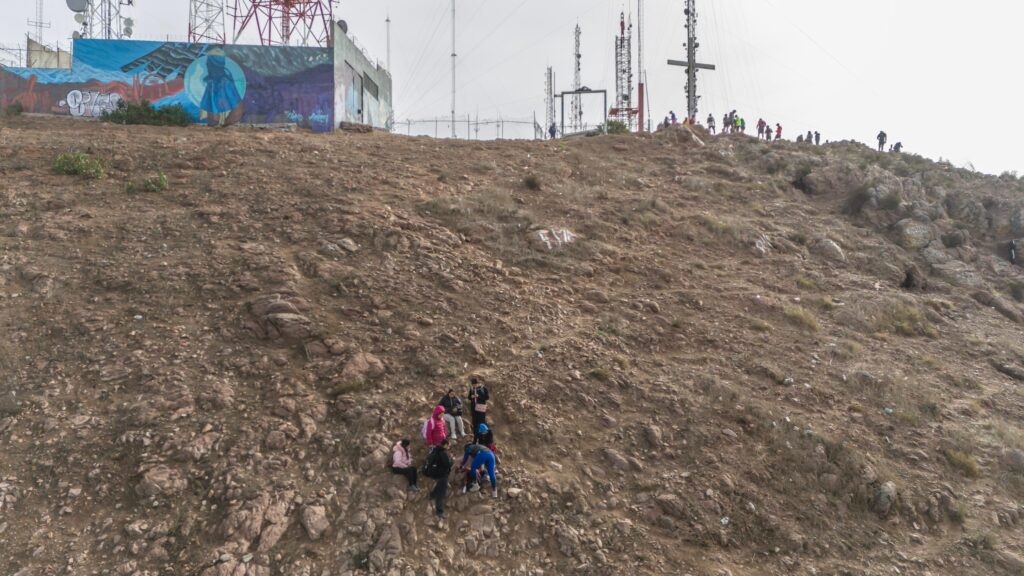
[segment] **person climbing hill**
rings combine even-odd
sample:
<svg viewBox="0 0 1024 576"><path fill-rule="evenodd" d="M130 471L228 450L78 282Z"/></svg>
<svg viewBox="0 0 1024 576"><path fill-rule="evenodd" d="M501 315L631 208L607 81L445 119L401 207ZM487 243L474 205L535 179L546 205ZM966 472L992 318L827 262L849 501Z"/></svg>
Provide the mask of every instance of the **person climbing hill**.
<svg viewBox="0 0 1024 576"><path fill-rule="evenodd" d="M887 141L887 135L884 131L880 131L877 136L878 144L878 151L883 152L885 148L884 148Z"/></svg>
<svg viewBox="0 0 1024 576"><path fill-rule="evenodd" d="M472 453L472 461L468 469L468 480L478 476L481 468L486 468L486 472L492 489L492 497L497 498L496 460L494 454L488 449L480 445L468 445L463 457L462 466L465 467L465 462L469 459ZM469 491L475 491L470 488Z"/></svg>
<svg viewBox="0 0 1024 576"><path fill-rule="evenodd" d="M450 474L453 462L448 452L448 441L446 438L428 454L422 470L424 476L435 480L435 485L430 494L435 503L435 513L442 522L445 518L444 509L444 502L447 492Z"/></svg>
<svg viewBox="0 0 1024 576"><path fill-rule="evenodd" d="M443 406L435 406L431 417L426 423L424 427L424 438L428 446L435 447L439 445L448 438L448 434L444 418L445 410Z"/></svg>
<svg viewBox="0 0 1024 576"><path fill-rule="evenodd" d="M471 413L472 422L472 426L471 430L475 431L481 423L486 423L489 397L489 393L486 387L479 383L479 379L475 376L471 378L471 386L468 396Z"/></svg>
<svg viewBox="0 0 1024 576"><path fill-rule="evenodd" d="M402 439L393 446L391 467L393 474L399 474L406 477L409 484L408 490L414 492L419 490L417 483L417 471L413 464L412 458L409 452L410 439Z"/></svg>

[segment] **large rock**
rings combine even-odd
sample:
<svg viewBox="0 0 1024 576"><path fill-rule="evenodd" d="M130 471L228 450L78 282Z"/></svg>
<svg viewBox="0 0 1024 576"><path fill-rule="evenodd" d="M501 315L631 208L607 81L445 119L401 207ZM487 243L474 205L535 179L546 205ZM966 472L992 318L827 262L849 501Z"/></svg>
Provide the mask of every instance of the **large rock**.
<svg viewBox="0 0 1024 576"><path fill-rule="evenodd" d="M164 465L157 465L145 471L142 479L135 489L137 494L142 497L169 496L183 491L187 486L187 480L181 472L170 468Z"/></svg>
<svg viewBox="0 0 1024 576"><path fill-rule="evenodd" d="M846 196L864 186L866 174L861 169L848 162L841 162L813 170L802 179L802 187L808 194L817 195L827 195Z"/></svg>
<svg viewBox="0 0 1024 576"><path fill-rule="evenodd" d="M364 352L358 352L347 363L343 369L341 375L342 380L346 382L364 382L380 376L385 372L385 367L383 362L378 358L372 354Z"/></svg>
<svg viewBox="0 0 1024 576"><path fill-rule="evenodd" d="M826 238L820 238L811 245L810 249L811 253L836 262L845 262L847 258L843 250L837 243L830 239Z"/></svg>
<svg viewBox="0 0 1024 576"><path fill-rule="evenodd" d="M932 226L909 218L900 221L895 226L895 230L897 234L897 241L901 247L911 250L919 250L924 248L930 244L934 236Z"/></svg>
<svg viewBox="0 0 1024 576"><path fill-rule="evenodd" d="M318 540L330 526L326 516L326 509L322 506L307 506L303 508L301 515L301 523L311 540Z"/></svg>
<svg viewBox="0 0 1024 576"><path fill-rule="evenodd" d="M882 484L876 492L872 504L873 511L883 517L889 514L896 501L898 494L896 485L890 481Z"/></svg>
<svg viewBox="0 0 1024 576"><path fill-rule="evenodd" d="M1018 473L1024 473L1024 451L1017 449L1011 449L1004 453L1003 460L1006 466L1012 471Z"/></svg>

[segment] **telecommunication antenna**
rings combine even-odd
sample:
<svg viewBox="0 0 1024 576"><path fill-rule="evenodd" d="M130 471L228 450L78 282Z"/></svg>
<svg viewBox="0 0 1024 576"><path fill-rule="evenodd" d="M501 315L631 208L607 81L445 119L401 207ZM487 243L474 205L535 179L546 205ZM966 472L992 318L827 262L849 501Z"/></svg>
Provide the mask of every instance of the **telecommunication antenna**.
<svg viewBox="0 0 1024 576"><path fill-rule="evenodd" d="M132 18L122 16L122 8L134 6L134 0L66 0L67 7L75 14L75 21L82 26L81 30L74 33L73 38L121 39L130 38L133 33L134 22Z"/></svg>
<svg viewBox="0 0 1024 576"><path fill-rule="evenodd" d="M582 87L581 78L581 27L577 24L575 28L574 71L573 87L573 92L577 92L571 96L570 119L570 129L574 132L580 132L583 128L582 118L583 114L581 96L578 92Z"/></svg>
<svg viewBox="0 0 1024 576"><path fill-rule="evenodd" d="M625 13L620 14L620 34L615 40L615 57L616 91L614 108L609 112L609 116L624 123L631 131L637 110L631 106L633 102L632 45L632 23L627 24Z"/></svg>
<svg viewBox="0 0 1024 576"><path fill-rule="evenodd" d="M226 11L224 5L224 0L190 0L189 29L188 34L189 42L196 43L205 43L222 44L226 42L225 23Z"/></svg>
<svg viewBox="0 0 1024 576"><path fill-rule="evenodd" d="M549 129L552 125L556 123L555 110L555 93L556 89L555 82L555 75L553 67L548 66L546 73L545 98L545 131Z"/></svg>
<svg viewBox="0 0 1024 576"><path fill-rule="evenodd" d="M685 11L687 32L687 61L668 60L669 65L686 67L687 71L687 114L688 118L696 119L698 113L697 74L698 69L715 70L715 65L697 63L696 55L699 44L696 33L697 13L695 5L697 0L686 0L686 7Z"/></svg>
<svg viewBox="0 0 1024 576"><path fill-rule="evenodd" d="M35 36L34 40L40 44L44 43L43 36L43 30L51 27L50 23L44 21L43 17L44 13L43 8L43 0L36 0L35 9L35 20L28 19L27 24L31 27L35 28Z"/></svg>
<svg viewBox="0 0 1024 576"><path fill-rule="evenodd" d="M451 67L452 90L451 99L451 118L452 138L457 138L456 127L456 36L456 13L455 0L451 0L452 26L452 51L451 56L452 60Z"/></svg>
<svg viewBox="0 0 1024 576"><path fill-rule="evenodd" d="M389 13L386 19L386 28L387 50L386 55L387 69L389 74L391 74L391 21Z"/></svg>

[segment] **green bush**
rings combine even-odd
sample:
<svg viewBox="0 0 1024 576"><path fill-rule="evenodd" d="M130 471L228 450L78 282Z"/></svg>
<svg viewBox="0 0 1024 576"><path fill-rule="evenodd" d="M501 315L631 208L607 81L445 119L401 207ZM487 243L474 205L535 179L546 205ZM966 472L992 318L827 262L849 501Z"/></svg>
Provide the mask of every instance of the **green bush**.
<svg viewBox="0 0 1024 576"><path fill-rule="evenodd" d="M102 179L105 175L104 166L101 160L93 158L88 155L81 152L75 152L73 153L63 153L57 156L54 161L54 170L60 174L81 176L87 179Z"/></svg>
<svg viewBox="0 0 1024 576"><path fill-rule="evenodd" d="M156 108L151 103L144 101L136 104L121 100L115 110L103 114L101 121L122 124L168 126L187 126L193 123L192 117L184 107L178 104Z"/></svg>
<svg viewBox="0 0 1024 576"><path fill-rule="evenodd" d="M13 117L20 116L24 111L24 106L20 103L13 103L15 104L8 105L4 111L4 115L7 117Z"/></svg>
<svg viewBox="0 0 1024 576"><path fill-rule="evenodd" d="M629 133L629 128L624 122L616 120L612 120L607 122L606 129L607 134L625 134Z"/></svg>

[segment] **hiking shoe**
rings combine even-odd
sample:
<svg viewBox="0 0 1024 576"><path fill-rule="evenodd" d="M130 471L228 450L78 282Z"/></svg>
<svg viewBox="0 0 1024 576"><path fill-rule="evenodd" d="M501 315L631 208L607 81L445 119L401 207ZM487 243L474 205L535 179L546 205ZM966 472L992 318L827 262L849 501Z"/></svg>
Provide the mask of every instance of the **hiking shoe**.
<svg viewBox="0 0 1024 576"><path fill-rule="evenodd" d="M467 487L465 486L463 486L461 492L462 494L466 494L467 492Z"/></svg>
<svg viewBox="0 0 1024 576"><path fill-rule="evenodd" d="M498 497L498 493L496 489L492 491L492 496L493 498L497 498Z"/></svg>
<svg viewBox="0 0 1024 576"><path fill-rule="evenodd" d="M409 491L412 492L417 492L420 490L418 486L416 485L412 485L409 487Z"/></svg>
<svg viewBox="0 0 1024 576"><path fill-rule="evenodd" d="M474 484L469 488L469 492L474 493L479 491L480 490L480 486L478 484Z"/></svg>

